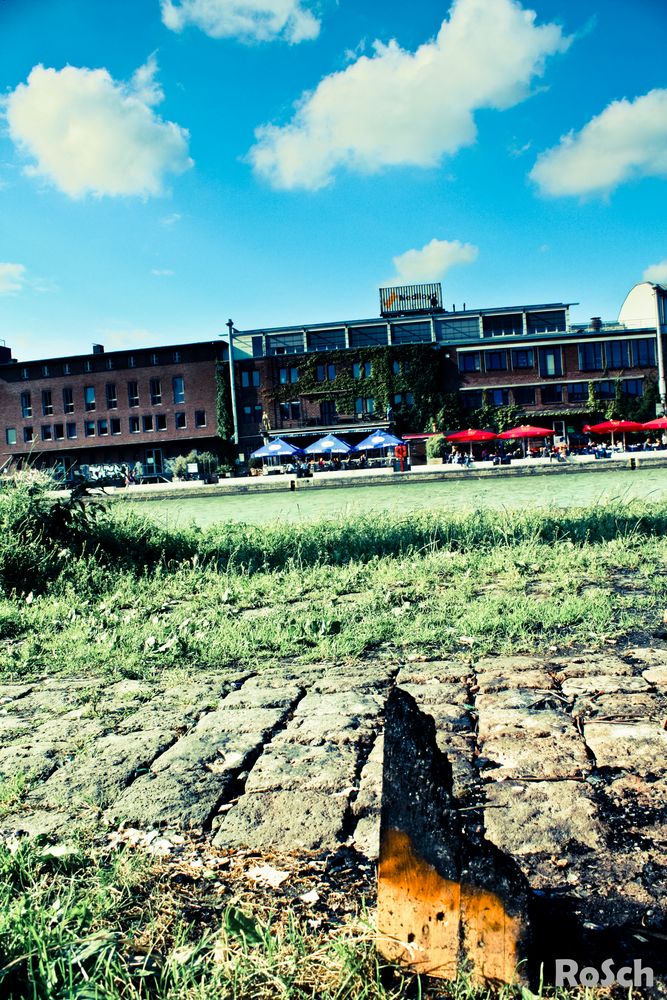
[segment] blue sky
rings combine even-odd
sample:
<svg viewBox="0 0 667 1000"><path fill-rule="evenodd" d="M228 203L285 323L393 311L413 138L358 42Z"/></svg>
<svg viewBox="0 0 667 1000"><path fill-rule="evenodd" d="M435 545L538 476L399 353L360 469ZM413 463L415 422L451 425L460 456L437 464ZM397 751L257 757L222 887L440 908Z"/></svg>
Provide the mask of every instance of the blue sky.
<svg viewBox="0 0 667 1000"><path fill-rule="evenodd" d="M97 341L108 349L215 338L231 315L239 330L377 315L377 285L391 281L442 280L445 303L469 308L556 301L577 301L572 318L615 317L630 286L644 278L667 281L667 8L662 0L458 0L455 4L422 0L176 0L0 0L0 335L20 359L86 351Z"/></svg>

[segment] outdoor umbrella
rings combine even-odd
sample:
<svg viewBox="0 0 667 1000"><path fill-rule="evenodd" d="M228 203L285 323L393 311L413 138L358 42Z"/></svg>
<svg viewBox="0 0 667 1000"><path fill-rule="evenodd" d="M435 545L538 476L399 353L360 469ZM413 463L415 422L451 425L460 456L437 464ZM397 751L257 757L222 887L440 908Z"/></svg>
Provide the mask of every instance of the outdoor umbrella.
<svg viewBox="0 0 667 1000"><path fill-rule="evenodd" d="M251 454L251 458L267 458L286 456L294 456L302 453L302 450L279 438L277 438L258 449Z"/></svg>
<svg viewBox="0 0 667 1000"><path fill-rule="evenodd" d="M466 442L470 444L470 454L472 457L472 445L476 442L485 442L495 440L498 435L494 432L469 428L470 429L462 430L445 435L447 441L462 443Z"/></svg>
<svg viewBox="0 0 667 1000"><path fill-rule="evenodd" d="M516 439L522 439L522 445L525 457L525 440L532 438L544 438L555 435L555 430L531 425L521 425L498 434L498 438L503 440Z"/></svg>
<svg viewBox="0 0 667 1000"><path fill-rule="evenodd" d="M304 449L307 454L347 454L352 450L351 446L331 433L309 445Z"/></svg>
<svg viewBox="0 0 667 1000"><path fill-rule="evenodd" d="M651 421L647 422L642 425L643 429L650 430L667 429L667 416L661 416Z"/></svg>
<svg viewBox="0 0 667 1000"><path fill-rule="evenodd" d="M403 443L402 440L381 429L374 431L359 443L355 446L354 450L359 452L369 450L394 447Z"/></svg>
<svg viewBox="0 0 667 1000"><path fill-rule="evenodd" d="M611 434L612 448L614 444L614 433L622 432L623 438L623 448L625 451L625 438L626 432L632 432L641 431L645 429L643 424L633 421L611 419L595 425L590 425L590 431L597 434Z"/></svg>

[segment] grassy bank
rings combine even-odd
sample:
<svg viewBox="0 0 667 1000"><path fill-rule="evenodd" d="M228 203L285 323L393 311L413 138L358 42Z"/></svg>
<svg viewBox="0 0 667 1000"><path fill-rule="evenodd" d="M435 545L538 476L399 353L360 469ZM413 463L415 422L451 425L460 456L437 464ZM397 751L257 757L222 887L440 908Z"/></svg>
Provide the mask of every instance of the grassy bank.
<svg viewBox="0 0 667 1000"><path fill-rule="evenodd" d="M453 516L420 514L339 519L296 527L276 524L258 528L237 524L169 532L132 510L92 505L67 507L49 498L42 484L6 487L0 494L0 631L2 676L16 678L59 672L142 677L166 670L267 664L287 658L317 661L374 655L401 657L413 653L508 652L580 645L593 648L639 635L661 618L667 595L667 504L619 503L572 511L479 512Z"/></svg>
<svg viewBox="0 0 667 1000"><path fill-rule="evenodd" d="M520 988L487 989L473 986L463 974L454 983L420 979L389 965L377 956L373 929L360 899L357 911L336 921L309 920L287 907L262 903L252 910L231 890L221 897L206 865L197 869L182 862L164 863L130 849L103 847L81 838L60 850L27 843L0 848L0 994L10 1000L286 1000L538 1000L535 994ZM554 1000L590 996L591 991L550 991Z"/></svg>

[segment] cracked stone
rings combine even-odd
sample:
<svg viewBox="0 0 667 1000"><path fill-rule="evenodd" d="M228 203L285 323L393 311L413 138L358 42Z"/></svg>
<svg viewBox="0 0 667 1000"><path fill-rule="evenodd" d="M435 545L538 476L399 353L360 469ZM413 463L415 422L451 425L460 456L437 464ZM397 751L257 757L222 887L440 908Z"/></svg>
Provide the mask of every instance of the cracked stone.
<svg viewBox="0 0 667 1000"><path fill-rule="evenodd" d="M244 795L237 805L224 816L214 840L216 847L242 846L255 850L291 851L295 849L324 851L334 850L339 846L348 805L348 796L288 790Z"/></svg>
<svg viewBox="0 0 667 1000"><path fill-rule="evenodd" d="M584 725L584 737L595 758L598 767L621 768L645 775L650 773L663 774L667 771L667 732L650 723L613 723L591 722Z"/></svg>
<svg viewBox="0 0 667 1000"><path fill-rule="evenodd" d="M486 837L501 849L514 855L528 855L542 852L559 855L581 845L596 851L604 846L603 834L594 800L588 787L580 782L565 780L556 782L502 782L485 786L486 801L485 816Z"/></svg>

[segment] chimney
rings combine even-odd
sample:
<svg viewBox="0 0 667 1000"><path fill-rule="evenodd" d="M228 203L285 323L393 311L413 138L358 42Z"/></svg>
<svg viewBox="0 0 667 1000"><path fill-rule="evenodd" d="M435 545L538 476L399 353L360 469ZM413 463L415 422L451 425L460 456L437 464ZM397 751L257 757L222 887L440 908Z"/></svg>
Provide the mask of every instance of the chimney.
<svg viewBox="0 0 667 1000"><path fill-rule="evenodd" d="M594 331L600 331L602 328L602 322L601 317L592 317L590 321L590 328Z"/></svg>
<svg viewBox="0 0 667 1000"><path fill-rule="evenodd" d="M104 352L104 346L100 344L93 344L92 347L92 353L95 355L103 354Z"/></svg>

